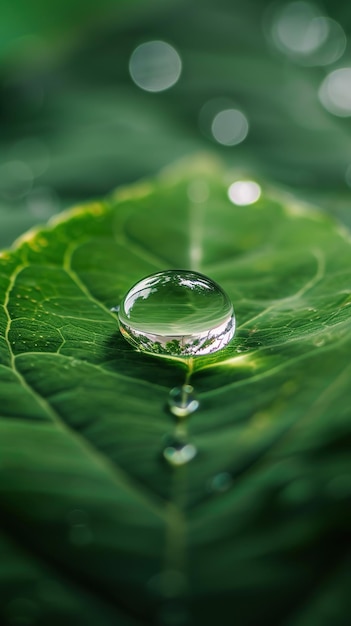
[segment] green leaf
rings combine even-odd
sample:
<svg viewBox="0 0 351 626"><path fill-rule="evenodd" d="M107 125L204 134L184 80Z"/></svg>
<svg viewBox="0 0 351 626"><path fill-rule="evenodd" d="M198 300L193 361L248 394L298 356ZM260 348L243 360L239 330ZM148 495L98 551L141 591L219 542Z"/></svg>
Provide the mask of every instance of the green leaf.
<svg viewBox="0 0 351 626"><path fill-rule="evenodd" d="M0 256L0 286L2 301L0 316L0 513L0 613L8 624L123 624L211 624L250 626L265 623L293 626L346 625L350 479L348 451L350 441L349 398L351 331L351 250L349 234L328 217L268 188L256 204L239 208L228 200L227 189L236 176L203 162L182 167L119 192L112 198L70 211L47 227L26 234L14 249ZM133 283L150 273L168 268L195 268L219 282L233 301L238 323L236 338L222 353L196 359L191 377L201 406L190 418L177 425L166 407L168 391L187 376L187 363L178 358L157 357L135 352L120 335L115 314L110 311ZM179 433L198 448L198 455L185 466L172 469L161 456L167 436Z"/></svg>

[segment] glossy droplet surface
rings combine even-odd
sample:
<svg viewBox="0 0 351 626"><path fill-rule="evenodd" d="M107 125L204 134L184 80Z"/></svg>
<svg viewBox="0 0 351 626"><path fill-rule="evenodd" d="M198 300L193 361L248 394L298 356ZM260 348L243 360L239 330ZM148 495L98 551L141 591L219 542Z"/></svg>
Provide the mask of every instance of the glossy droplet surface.
<svg viewBox="0 0 351 626"><path fill-rule="evenodd" d="M199 402L196 397L193 387L190 385L186 384L179 387L176 387L171 390L169 394L168 403L170 411L174 415L178 417L186 417L197 410L199 406Z"/></svg>
<svg viewBox="0 0 351 626"><path fill-rule="evenodd" d="M185 270L170 270L157 273L145 278L133 286L123 298L118 313L121 333L133 345L139 349L156 354L187 356L204 355L215 352L225 347L233 337L235 330L235 318L232 303L221 287L211 279L199 273Z"/></svg>
<svg viewBox="0 0 351 626"><path fill-rule="evenodd" d="M192 444L181 439L175 438L168 441L167 444L163 450L163 457L170 465L175 466L180 466L184 465L192 460L196 456L197 452L196 447Z"/></svg>

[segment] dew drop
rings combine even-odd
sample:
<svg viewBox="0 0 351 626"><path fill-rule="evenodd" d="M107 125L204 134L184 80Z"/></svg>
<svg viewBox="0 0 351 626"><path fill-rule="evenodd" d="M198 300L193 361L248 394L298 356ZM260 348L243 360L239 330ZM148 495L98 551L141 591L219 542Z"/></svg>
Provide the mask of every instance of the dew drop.
<svg viewBox="0 0 351 626"><path fill-rule="evenodd" d="M214 476L213 476L208 485L209 491L214 492L221 493L229 490L232 485L232 476L227 472L222 472Z"/></svg>
<svg viewBox="0 0 351 626"><path fill-rule="evenodd" d="M172 389L169 394L168 403L170 411L174 415L178 417L186 417L197 410L199 406L199 402L197 399L192 386L188 384L183 385Z"/></svg>
<svg viewBox="0 0 351 626"><path fill-rule="evenodd" d="M235 330L235 318L232 304L223 289L211 279L197 272L182 270L170 270L157 273L147 277L134 285L123 298L118 312L120 331L127 341L140 350L155 354L178 356L184 357L210 354L224 348L233 337Z"/></svg>
<svg viewBox="0 0 351 626"><path fill-rule="evenodd" d="M174 438L169 441L166 446L163 450L163 456L169 465L174 466L181 466L186 464L192 460L196 456L197 452L196 447L192 444L187 442L182 439Z"/></svg>

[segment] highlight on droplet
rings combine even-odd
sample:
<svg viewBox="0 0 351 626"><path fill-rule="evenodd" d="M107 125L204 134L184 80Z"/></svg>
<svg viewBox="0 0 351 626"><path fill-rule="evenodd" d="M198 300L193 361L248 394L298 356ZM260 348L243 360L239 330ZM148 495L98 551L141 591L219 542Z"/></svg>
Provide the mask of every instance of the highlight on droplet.
<svg viewBox="0 0 351 626"><path fill-rule="evenodd" d="M232 183L228 189L228 196L231 202L239 206L243 206L252 204L256 202L260 198L261 192L261 188L259 184L254 181L248 180L239 180Z"/></svg>
<svg viewBox="0 0 351 626"><path fill-rule="evenodd" d="M160 92L168 89L177 83L180 77L182 68L182 64L180 56L175 48L167 42L156 40L143 43L134 50L130 58L129 65L129 71L132 79L137 86L146 91L151 92Z"/></svg>
<svg viewBox="0 0 351 626"><path fill-rule="evenodd" d="M170 440L163 450L163 456L166 461L170 465L175 467L184 465L191 461L197 454L197 448L193 444L178 438L173 438L175 439Z"/></svg>
<svg viewBox="0 0 351 626"><path fill-rule="evenodd" d="M170 391L168 401L169 411L170 409L171 413L177 417L182 418L186 417L193 413L197 410L199 406L199 402L195 394L194 389L191 384L185 384L179 387L175 387Z"/></svg>

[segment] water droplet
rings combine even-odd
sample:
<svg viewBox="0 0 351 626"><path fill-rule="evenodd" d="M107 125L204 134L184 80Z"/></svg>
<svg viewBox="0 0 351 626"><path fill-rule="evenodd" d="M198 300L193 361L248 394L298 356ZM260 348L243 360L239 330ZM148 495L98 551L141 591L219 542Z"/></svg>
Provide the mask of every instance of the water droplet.
<svg viewBox="0 0 351 626"><path fill-rule="evenodd" d="M226 294L219 285L207 277L197 272L178 270L169 270L148 276L133 286L123 298L119 311L120 330L126 340L139 349L151 353L177 356L189 356L210 354L224 348L233 337L235 330L235 318L232 304Z"/></svg>
<svg viewBox="0 0 351 626"><path fill-rule="evenodd" d="M213 477L209 482L209 490L215 492L225 492L231 487L232 483L232 476L227 472L221 472Z"/></svg>
<svg viewBox="0 0 351 626"><path fill-rule="evenodd" d="M171 412L174 415L178 417L186 417L197 410L199 406L199 402L196 397L192 385L186 384L179 387L176 387L171 390L169 394L168 404Z"/></svg>
<svg viewBox="0 0 351 626"><path fill-rule="evenodd" d="M175 466L181 466L186 464L192 460L196 456L197 452L196 447L192 444L185 441L179 438L170 439L163 451L163 457L170 465Z"/></svg>
<svg viewBox="0 0 351 626"><path fill-rule="evenodd" d="M113 307L111 307L110 311L113 312L114 312L118 313L120 309L120 307L121 306L117 305Z"/></svg>

